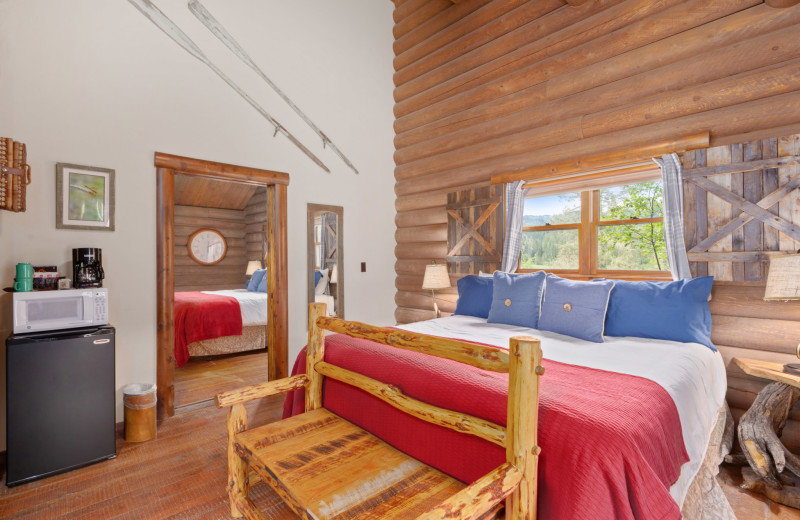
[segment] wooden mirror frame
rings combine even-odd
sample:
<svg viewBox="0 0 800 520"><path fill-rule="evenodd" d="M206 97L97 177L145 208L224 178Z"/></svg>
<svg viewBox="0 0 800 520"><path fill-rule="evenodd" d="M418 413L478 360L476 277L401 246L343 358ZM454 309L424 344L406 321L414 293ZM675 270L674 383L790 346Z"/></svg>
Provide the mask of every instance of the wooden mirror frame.
<svg viewBox="0 0 800 520"><path fill-rule="evenodd" d="M337 275L338 279L336 290L336 316L341 319L345 319L344 277L343 260L343 207L339 206L307 203L307 269L308 303L314 303L315 290L314 277L315 264L314 257L316 253L314 247L314 221L316 217L324 213L333 213L337 215L337 267L338 271Z"/></svg>
<svg viewBox="0 0 800 520"><path fill-rule="evenodd" d="M268 380L280 379L288 375L288 310L287 235L287 187L289 183L289 174L285 173L183 157L156 152L154 162L157 169L157 248L156 252L157 272L157 349L156 353L158 412L161 418L174 415L174 372L175 368L174 349L174 226L175 179L176 174L265 186L267 198L268 284Z"/></svg>

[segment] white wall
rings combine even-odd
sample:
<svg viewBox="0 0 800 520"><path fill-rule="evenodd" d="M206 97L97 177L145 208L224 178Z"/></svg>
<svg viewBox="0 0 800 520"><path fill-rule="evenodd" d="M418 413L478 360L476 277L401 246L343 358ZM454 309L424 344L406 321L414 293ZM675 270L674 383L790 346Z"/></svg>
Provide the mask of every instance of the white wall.
<svg viewBox="0 0 800 520"><path fill-rule="evenodd" d="M202 49L333 170L327 175L282 136L272 138L272 127L204 65L189 55L124 0L0 0L0 135L26 143L33 174L26 213L0 212L0 287L11 286L15 263L58 264L62 275L69 275L72 247L101 247L110 295L110 320L117 328L116 369L118 420L122 420L121 387L132 382L155 382L155 285L156 193L153 153L157 151L287 172L292 176L288 192L290 366L305 341L306 299L306 202L343 205L347 318L384 325L393 323L394 207L392 145L392 4L388 1L365 0L288 2L279 0L204 0L204 4L233 34L263 69L350 158L362 174L356 176L330 150L324 150L317 138L277 96L218 42L189 12L184 1L154 0L157 5L186 31ZM55 230L55 165L58 161L116 169L116 232ZM0 450L5 449L5 347L3 343L0 372ZM10 332L9 294L2 295L2 339ZM360 273L360 262L367 262L367 273Z"/></svg>

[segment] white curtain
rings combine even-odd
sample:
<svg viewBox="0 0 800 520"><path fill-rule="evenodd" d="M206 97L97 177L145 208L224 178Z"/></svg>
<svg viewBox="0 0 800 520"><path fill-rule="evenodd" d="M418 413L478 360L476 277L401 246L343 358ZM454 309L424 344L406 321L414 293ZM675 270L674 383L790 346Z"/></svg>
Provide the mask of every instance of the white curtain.
<svg viewBox="0 0 800 520"><path fill-rule="evenodd" d="M678 280L692 277L689 266L684 239L683 206L682 166L678 155L674 153L664 155L660 158L653 159L661 167L663 186L664 224L664 231L668 258L673 279Z"/></svg>
<svg viewBox="0 0 800 520"><path fill-rule="evenodd" d="M523 187L525 181L516 181L506 184L505 205L505 221L506 225L501 270L505 272L511 273L515 272L519 264L521 244L524 206L524 195L526 190Z"/></svg>

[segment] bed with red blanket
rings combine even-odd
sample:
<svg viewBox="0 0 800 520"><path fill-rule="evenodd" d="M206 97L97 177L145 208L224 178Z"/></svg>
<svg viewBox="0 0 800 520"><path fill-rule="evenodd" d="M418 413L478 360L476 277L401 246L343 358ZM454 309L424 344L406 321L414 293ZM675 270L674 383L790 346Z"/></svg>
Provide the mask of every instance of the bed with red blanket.
<svg viewBox="0 0 800 520"><path fill-rule="evenodd" d="M176 366L181 367L187 362L190 356L203 356L225 354L252 350L266 347L267 295L263 293L240 290L226 290L228 291L178 292L174 294L174 351Z"/></svg>
<svg viewBox="0 0 800 520"><path fill-rule="evenodd" d="M725 372L720 355L701 345L635 338L610 338L603 344L591 343L557 334L505 325L489 324L479 318L457 316L403 326L406 330L505 347L513 335L535 335L542 339L545 373L540 385L539 441L542 451L539 463L539 519L681 519L681 506L705 456L718 414L724 404ZM413 398L503 424L506 420L507 374L489 373L469 366L342 335L327 336L325 357L328 362L395 386ZM324 406L416 458L468 483L504 462L503 449L475 437L468 436L413 418L364 392L334 380L325 379ZM287 396L284 417L303 412L302 390ZM304 351L297 359L293 373L304 372Z"/></svg>

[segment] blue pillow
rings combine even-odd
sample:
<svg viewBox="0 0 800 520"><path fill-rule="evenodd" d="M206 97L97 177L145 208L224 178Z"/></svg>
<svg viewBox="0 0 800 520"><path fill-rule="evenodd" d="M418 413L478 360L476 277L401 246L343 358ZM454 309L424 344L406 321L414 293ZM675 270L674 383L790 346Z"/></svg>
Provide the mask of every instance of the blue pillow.
<svg viewBox="0 0 800 520"><path fill-rule="evenodd" d="M457 305L454 314L487 318L492 304L493 294L493 278L489 277L481 277L473 275L468 275L458 280L457 284L458 292L458 296Z"/></svg>
<svg viewBox="0 0 800 520"><path fill-rule="evenodd" d="M256 289L256 292L259 292L268 293L268 278L266 270L265 270L264 274Z"/></svg>
<svg viewBox="0 0 800 520"><path fill-rule="evenodd" d="M257 269L252 275L250 280L246 284L246 289L251 292L256 292L261 282L265 277L266 273L266 269Z"/></svg>
<svg viewBox="0 0 800 520"><path fill-rule="evenodd" d="M322 275L320 271L319 270L315 270L314 281L314 286L316 287L322 277Z"/></svg>
<svg viewBox="0 0 800 520"><path fill-rule="evenodd" d="M606 324L606 336L628 336L700 343L716 351L710 337L712 323L708 300L712 288L713 276L669 282L641 281L642 282L617 281L611 295Z"/></svg>
<svg viewBox="0 0 800 520"><path fill-rule="evenodd" d="M609 300L609 296L615 286L613 281L607 280L594 283L564 279L548 273L538 329L550 331L598 343L603 343L604 327Z"/></svg>
<svg viewBox="0 0 800 520"><path fill-rule="evenodd" d="M500 323L538 329L539 314L545 279L545 273L541 271L535 273L517 274L510 274L498 271L493 274L493 297L491 307L488 316L488 323Z"/></svg>

